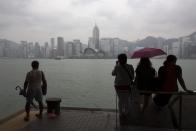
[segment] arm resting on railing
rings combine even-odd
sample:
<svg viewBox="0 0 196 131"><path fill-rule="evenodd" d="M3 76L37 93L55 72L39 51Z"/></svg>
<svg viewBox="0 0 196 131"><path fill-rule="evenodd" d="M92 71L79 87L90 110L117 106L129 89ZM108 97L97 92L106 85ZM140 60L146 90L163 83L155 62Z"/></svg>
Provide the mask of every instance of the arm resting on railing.
<svg viewBox="0 0 196 131"><path fill-rule="evenodd" d="M193 91L192 90L188 90L186 87L184 80L182 77L182 75L179 75L178 78L178 80L182 88L187 92L188 92L192 93Z"/></svg>

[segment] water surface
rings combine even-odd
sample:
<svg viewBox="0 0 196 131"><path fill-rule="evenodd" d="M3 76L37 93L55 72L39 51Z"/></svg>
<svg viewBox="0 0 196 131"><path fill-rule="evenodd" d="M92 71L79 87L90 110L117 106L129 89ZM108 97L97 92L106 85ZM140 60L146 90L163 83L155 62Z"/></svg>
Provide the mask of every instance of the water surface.
<svg viewBox="0 0 196 131"><path fill-rule="evenodd" d="M62 98L62 105L67 107L71 106L78 107L83 107L106 108L115 108L115 93L113 87L113 83L114 79L111 75L111 72L114 66L116 59L83 59L68 59L62 60L44 59L40 59L40 69L44 71L48 82L48 93L46 97L58 97ZM15 89L16 85L23 85L23 84L27 71L31 70L30 64L32 60L30 59L0 59L0 97L1 95L0 104L1 104L0 111L0 119L14 112L24 108L25 101L24 97L18 95ZM179 60L178 63L182 67L183 71L183 75L186 82L187 87L191 89L195 89L196 82L195 78L196 70L195 68L196 62L195 60ZM152 59L153 65L157 70L162 64L163 59ZM128 60L128 63L132 63L135 68L138 62L138 58L133 60Z"/></svg>

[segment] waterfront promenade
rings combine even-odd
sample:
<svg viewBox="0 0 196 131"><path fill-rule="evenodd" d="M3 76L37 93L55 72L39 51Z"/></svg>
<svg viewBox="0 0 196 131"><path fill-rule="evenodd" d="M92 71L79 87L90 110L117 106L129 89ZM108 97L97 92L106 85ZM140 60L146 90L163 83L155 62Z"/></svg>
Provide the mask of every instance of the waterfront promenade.
<svg viewBox="0 0 196 131"><path fill-rule="evenodd" d="M114 130L123 131L177 131L179 130L175 125L173 121L174 117L171 113L168 107L161 110L157 110L154 106L152 102L149 107L143 114L139 112L137 105L135 102L135 106L130 110L129 119L128 125L124 126L119 126L119 119L117 119L117 126L116 123L116 109L106 109L78 108L74 108L62 107L60 116L53 118L49 118L45 112L42 120L36 119L33 112L31 116L31 121L27 122L23 122L24 113L21 113L1 123L0 130L13 131L116 131ZM196 131L196 111L195 113L196 106L195 99L196 101L196 96L184 95L182 101L182 131ZM179 106L178 101L173 107L175 114L175 118L178 125L179 122Z"/></svg>

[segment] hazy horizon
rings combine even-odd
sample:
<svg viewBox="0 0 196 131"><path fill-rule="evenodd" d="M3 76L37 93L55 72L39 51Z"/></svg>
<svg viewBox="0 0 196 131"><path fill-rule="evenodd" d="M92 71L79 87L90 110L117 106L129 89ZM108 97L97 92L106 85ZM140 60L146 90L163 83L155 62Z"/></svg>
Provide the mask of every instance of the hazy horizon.
<svg viewBox="0 0 196 131"><path fill-rule="evenodd" d="M92 36L92 30L95 24L96 23L100 30L100 37L116 37L130 41L132 41L150 36L170 38L184 36L196 31L196 16L194 13L196 10L195 6L196 2L195 0L145 0L77 0L58 0L54 1L42 0L0 0L0 39L4 38L18 42L22 40L45 42L50 40L51 37L63 36L65 41L70 41L74 39L80 39L82 43L87 44L88 38Z"/></svg>

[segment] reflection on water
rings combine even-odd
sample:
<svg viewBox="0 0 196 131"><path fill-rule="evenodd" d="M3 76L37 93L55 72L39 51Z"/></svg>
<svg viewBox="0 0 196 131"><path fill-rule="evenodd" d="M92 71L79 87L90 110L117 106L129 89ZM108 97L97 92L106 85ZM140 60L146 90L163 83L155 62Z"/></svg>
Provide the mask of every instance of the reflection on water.
<svg viewBox="0 0 196 131"><path fill-rule="evenodd" d="M79 59L52 60L47 60L43 59L40 62L40 68L45 72L48 83L48 92L47 97L57 96L62 98L62 105L65 106L88 107L92 107L115 108L115 93L113 87L113 82L114 78L111 76L111 72L115 63L115 59L110 60L92 59L93 60L87 59L83 60ZM24 108L25 99L21 95L20 97L15 89L16 85L22 85L27 71L31 70L30 64L32 60L28 59L0 59L0 93L1 97L0 101L1 105L0 112L0 119L5 116L18 110ZM179 60L178 62L182 67L183 71L183 75L186 82L188 88L194 89L196 84L194 78L196 71L194 68L196 64L196 60ZM158 67L162 65L163 59L153 59L152 62L155 68L158 69ZM128 60L128 63L132 63L135 68L139 59L135 59L133 60Z"/></svg>

